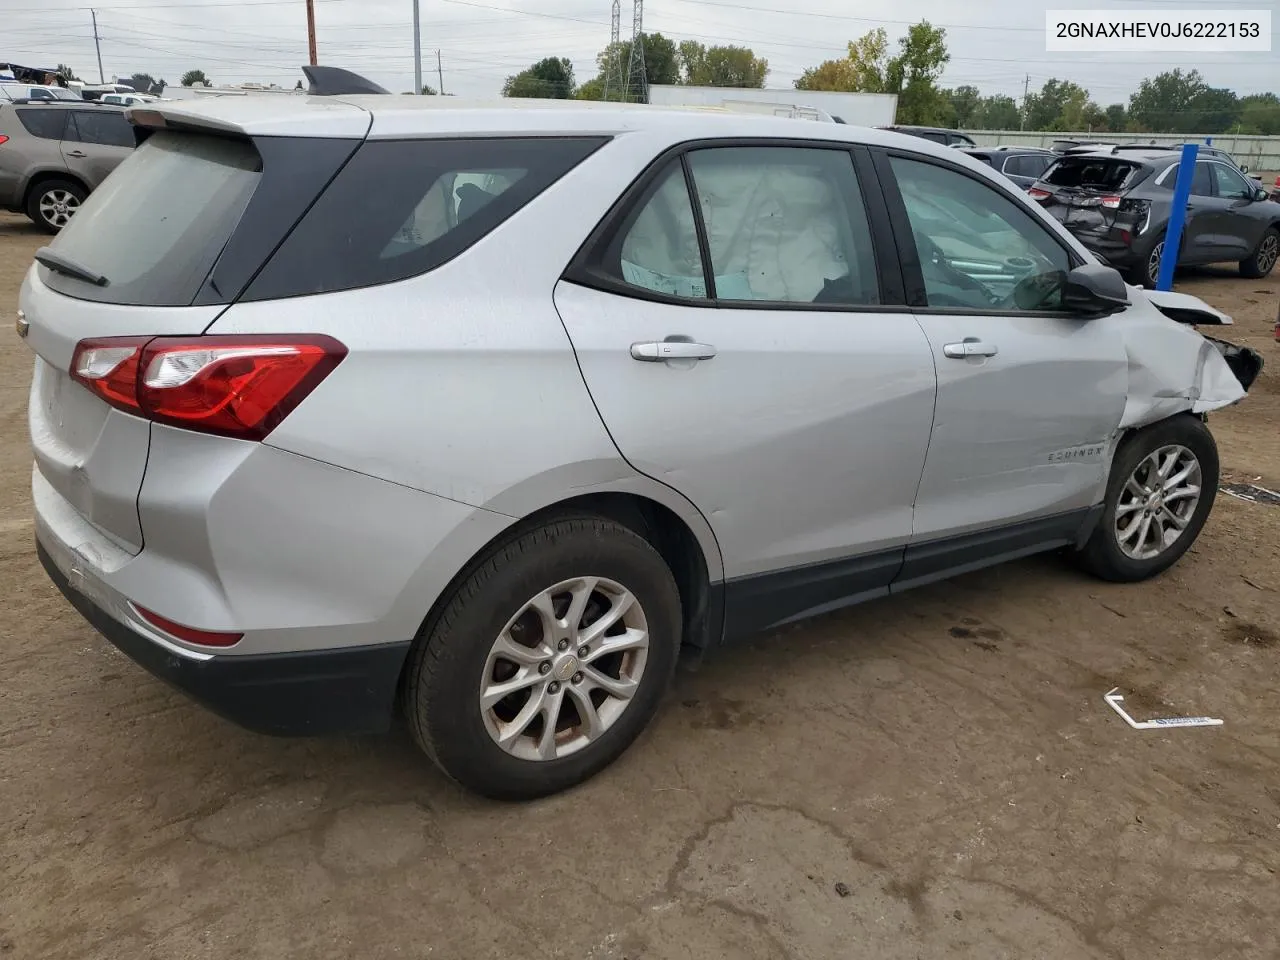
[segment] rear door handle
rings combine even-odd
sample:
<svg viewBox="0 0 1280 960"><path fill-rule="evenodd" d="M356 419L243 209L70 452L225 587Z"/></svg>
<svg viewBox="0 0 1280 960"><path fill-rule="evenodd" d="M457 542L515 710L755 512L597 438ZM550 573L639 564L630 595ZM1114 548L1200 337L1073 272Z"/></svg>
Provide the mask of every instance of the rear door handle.
<svg viewBox="0 0 1280 960"><path fill-rule="evenodd" d="M982 342L975 339L968 339L959 343L944 344L944 356L948 358L963 359L974 357L992 357L998 355L998 349L996 345Z"/></svg>
<svg viewBox="0 0 1280 960"><path fill-rule="evenodd" d="M709 344L685 341L664 340L664 341L639 342L631 345L630 351L632 359L648 362L656 362L670 360L701 360L713 358L716 354L716 348Z"/></svg>
<svg viewBox="0 0 1280 960"><path fill-rule="evenodd" d="M78 150L76 151L68 152L67 156L74 158L84 158L88 155Z"/></svg>

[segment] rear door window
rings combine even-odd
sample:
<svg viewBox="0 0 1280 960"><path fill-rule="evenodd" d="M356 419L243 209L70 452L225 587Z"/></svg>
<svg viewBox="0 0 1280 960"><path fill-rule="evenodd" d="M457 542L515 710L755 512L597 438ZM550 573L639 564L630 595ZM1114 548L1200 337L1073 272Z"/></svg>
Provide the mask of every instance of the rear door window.
<svg viewBox="0 0 1280 960"><path fill-rule="evenodd" d="M602 145L605 138L512 138L498 139L368 141L362 145L245 292L245 300L262 300L358 288L405 279L439 267L483 238Z"/></svg>
<svg viewBox="0 0 1280 960"><path fill-rule="evenodd" d="M62 139L69 111L60 109L28 108L17 108L15 112L23 126L31 135L42 139L57 140Z"/></svg>
<svg viewBox="0 0 1280 960"><path fill-rule="evenodd" d="M1041 176L1047 168L1052 159L1040 155L1029 154L1012 156L1007 159L1004 168L1005 173L1019 176L1036 178Z"/></svg>
<svg viewBox="0 0 1280 960"><path fill-rule="evenodd" d="M89 198L81 212L52 240L51 248L71 261L107 278L107 285L98 287L40 266L43 282L70 296L113 303L161 306L189 306L236 225L257 184L261 166L259 155L250 142L228 138L158 131L137 148Z"/></svg>
<svg viewBox="0 0 1280 960"><path fill-rule="evenodd" d="M131 147L135 145L134 131L122 112L112 111L74 110L72 119L68 124L64 139L91 144Z"/></svg>

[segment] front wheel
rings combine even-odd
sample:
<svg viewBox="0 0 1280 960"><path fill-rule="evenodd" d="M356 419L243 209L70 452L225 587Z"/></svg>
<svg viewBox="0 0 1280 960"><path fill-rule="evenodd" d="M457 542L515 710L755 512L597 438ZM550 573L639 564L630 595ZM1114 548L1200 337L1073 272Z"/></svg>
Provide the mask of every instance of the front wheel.
<svg viewBox="0 0 1280 960"><path fill-rule="evenodd" d="M408 723L418 743L446 774L478 793L497 799L526 800L561 791L589 778L616 759L641 732L655 712L676 667L682 619L679 591L662 557L646 540L622 525L597 517L572 517L526 531L498 547L463 580L417 642L407 668L404 696Z"/></svg>
<svg viewBox="0 0 1280 960"><path fill-rule="evenodd" d="M1253 279L1260 279L1269 275L1280 258L1280 231L1273 227L1267 230L1261 238L1257 247L1250 257L1240 262L1239 267L1242 276Z"/></svg>
<svg viewBox="0 0 1280 960"><path fill-rule="evenodd" d="M1134 432L1122 442L1113 462L1102 518L1078 557L1085 569L1105 580L1131 582L1151 578L1171 566L1193 545L1208 517L1216 495L1219 476L1219 461L1216 445L1204 421L1192 415L1182 414Z"/></svg>

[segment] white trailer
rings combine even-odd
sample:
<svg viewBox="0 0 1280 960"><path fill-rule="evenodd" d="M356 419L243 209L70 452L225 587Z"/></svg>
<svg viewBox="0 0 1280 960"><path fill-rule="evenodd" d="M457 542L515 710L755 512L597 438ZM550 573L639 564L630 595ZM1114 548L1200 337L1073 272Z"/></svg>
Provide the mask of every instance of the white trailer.
<svg viewBox="0 0 1280 960"><path fill-rule="evenodd" d="M734 88L673 85L650 85L649 102L654 105L677 106L725 107L741 110L746 102L800 111L811 108L847 124L863 126L886 126L894 123L897 101L897 94L850 93L800 90L792 88Z"/></svg>

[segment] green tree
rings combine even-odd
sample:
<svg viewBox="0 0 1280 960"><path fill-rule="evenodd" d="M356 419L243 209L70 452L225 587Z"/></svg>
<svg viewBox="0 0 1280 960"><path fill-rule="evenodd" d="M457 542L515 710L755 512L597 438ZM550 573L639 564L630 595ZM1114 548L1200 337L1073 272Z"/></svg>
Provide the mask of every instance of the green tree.
<svg viewBox="0 0 1280 960"><path fill-rule="evenodd" d="M433 96L438 95L438 91L428 84L424 84L421 90L421 95Z"/></svg>
<svg viewBox="0 0 1280 960"><path fill-rule="evenodd" d="M739 87L762 88L768 73L768 61L755 55L750 48L734 46L715 46L709 48L696 41L685 41L679 44L678 51L683 83L694 86Z"/></svg>
<svg viewBox="0 0 1280 960"><path fill-rule="evenodd" d="M888 39L886 31L881 27L866 33L863 37L848 43L846 57L826 61L816 67L807 69L795 83L797 89L854 92L884 92L888 65Z"/></svg>
<svg viewBox="0 0 1280 960"><path fill-rule="evenodd" d="M210 82L203 70L197 69L192 69L184 73L180 79L180 85L184 87L203 86L212 86Z"/></svg>
<svg viewBox="0 0 1280 960"><path fill-rule="evenodd" d="M951 90L945 90L941 92L950 103L954 113L953 119L956 126L960 128L968 128L974 126L979 114L982 104L981 94L977 87L969 85L963 85Z"/></svg>
<svg viewBox="0 0 1280 960"><path fill-rule="evenodd" d="M1013 98L1005 95L995 95L982 99L976 111L973 123L974 128L988 130L1017 130L1022 118L1017 105Z"/></svg>
<svg viewBox="0 0 1280 960"><path fill-rule="evenodd" d="M572 62L567 58L550 57L539 61L523 71L507 78L502 91L504 97L560 99L568 99L574 95L575 86Z"/></svg>
<svg viewBox="0 0 1280 960"><path fill-rule="evenodd" d="M609 45L597 55L597 76L581 85L576 95L577 99L594 100L606 100L606 86L609 100L622 100L630 64L631 40L626 40ZM646 84L676 84L681 82L679 55L676 43L658 33L642 35L642 51Z"/></svg>
<svg viewBox="0 0 1280 960"><path fill-rule="evenodd" d="M1210 87L1196 69L1185 71L1175 68L1142 81L1138 90L1130 98L1128 112L1130 120L1140 129L1147 132L1184 134L1224 132L1236 124L1242 112L1240 102L1234 93L1227 89Z"/></svg>
<svg viewBox="0 0 1280 960"><path fill-rule="evenodd" d="M936 83L950 57L945 44L946 32L944 28L934 27L926 19L908 28L907 34L899 40L899 53L889 61L886 73L886 90L898 93L897 122L908 124L929 124L938 122L947 112L946 101Z"/></svg>
<svg viewBox="0 0 1280 960"><path fill-rule="evenodd" d="M135 73L125 82L136 91L146 93L151 91L152 87L156 85L157 81L148 73Z"/></svg>
<svg viewBox="0 0 1280 960"><path fill-rule="evenodd" d="M1071 118L1083 123L1083 116L1089 102L1088 91L1070 81L1062 81L1054 78L1045 82L1039 92L1028 95L1024 107L1027 129L1040 131L1057 130L1078 130L1082 127L1065 126L1064 113L1069 112Z"/></svg>
<svg viewBox="0 0 1280 960"><path fill-rule="evenodd" d="M56 74L66 80L72 80L79 81L80 79L68 65L59 62L55 70Z"/></svg>
<svg viewBox="0 0 1280 960"><path fill-rule="evenodd" d="M1240 114L1237 122L1242 132L1257 135L1280 135L1280 97L1273 93L1264 93L1247 96L1240 100Z"/></svg>
<svg viewBox="0 0 1280 960"><path fill-rule="evenodd" d="M1123 104L1111 104L1104 109L1104 125L1109 132L1124 132L1127 128L1128 118L1126 109Z"/></svg>

